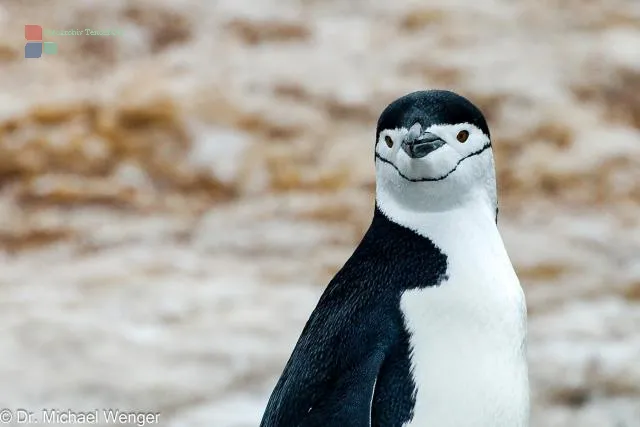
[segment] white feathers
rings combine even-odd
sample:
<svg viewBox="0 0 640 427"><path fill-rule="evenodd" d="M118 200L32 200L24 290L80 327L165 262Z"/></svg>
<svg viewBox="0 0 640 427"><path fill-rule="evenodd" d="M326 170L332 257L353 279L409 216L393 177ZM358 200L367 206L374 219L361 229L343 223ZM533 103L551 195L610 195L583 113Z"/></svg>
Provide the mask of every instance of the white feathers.
<svg viewBox="0 0 640 427"><path fill-rule="evenodd" d="M488 203L481 198L470 200L463 207L441 212L418 212L406 210L392 199L383 196L378 201L381 211L396 222L430 239L447 257L447 279L438 286L406 291L401 298L401 307L410 336L412 373L417 389L413 418L405 427L419 427L436 425L442 427L528 427L529 407L527 364L524 343L526 339L526 307L523 293L505 250Z"/></svg>
<svg viewBox="0 0 640 427"><path fill-rule="evenodd" d="M408 208L414 210L437 210L450 209L461 203L475 193L482 193L489 203L495 207L497 202L494 163L489 139L479 128L467 123L453 125L434 125L422 130L418 123L409 129L404 128L381 131L376 147L376 180L378 190L386 192ZM425 132L434 133L447 143L424 157L418 159L410 158L400 147L402 142ZM469 138L463 143L459 142L456 137L461 130L469 131ZM384 141L386 136L390 136L394 143L390 148Z"/></svg>
<svg viewBox="0 0 640 427"><path fill-rule="evenodd" d="M402 139L421 132L419 128L388 130L381 132L382 141L387 134L395 140L392 148L383 143L376 145L377 204L382 212L391 220L431 240L447 257L447 277L439 286L408 290L401 297L401 308L410 337L412 373L417 390L413 418L404 427L527 427L529 423L529 398L526 353L526 307L523 293L503 244L495 222L497 198L493 158L488 138L478 129L468 124L432 126L426 130L446 141L446 145L420 159L412 159L398 148ZM468 130L471 134L465 143L457 142L456 135L461 130Z"/></svg>

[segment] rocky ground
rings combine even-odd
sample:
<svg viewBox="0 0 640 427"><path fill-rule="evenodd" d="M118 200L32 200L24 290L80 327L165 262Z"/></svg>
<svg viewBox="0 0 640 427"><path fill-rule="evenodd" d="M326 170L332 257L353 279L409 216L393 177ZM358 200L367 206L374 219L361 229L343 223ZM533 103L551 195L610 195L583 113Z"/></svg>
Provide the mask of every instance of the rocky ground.
<svg viewBox="0 0 640 427"><path fill-rule="evenodd" d="M2 0L0 8L0 323L4 331L0 346L0 406L86 410L105 407L159 411L161 426L256 427L269 393L324 285L352 250L370 221L374 185L371 149L376 116L389 101L409 91L429 87L450 88L465 94L484 109L494 133L501 202L500 228L529 299L533 427L640 427L640 3L634 0L417 1L259 0L52 0L38 3ZM35 60L22 59L24 22L54 29L122 29L122 37L53 36L59 54Z"/></svg>

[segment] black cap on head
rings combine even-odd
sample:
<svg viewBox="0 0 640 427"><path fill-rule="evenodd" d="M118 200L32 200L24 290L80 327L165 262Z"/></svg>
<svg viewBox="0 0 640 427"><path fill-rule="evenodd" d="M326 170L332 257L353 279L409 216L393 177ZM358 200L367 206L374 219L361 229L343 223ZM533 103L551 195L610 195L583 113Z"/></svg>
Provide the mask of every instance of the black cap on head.
<svg viewBox="0 0 640 427"><path fill-rule="evenodd" d="M423 130L434 124L450 124L469 123L475 125L490 137L488 126L482 112L472 103L467 99L453 92L444 90L425 90L411 93L400 98L391 103L382 113L378 121L376 135L376 141L382 129L409 128L416 123L420 123Z"/></svg>

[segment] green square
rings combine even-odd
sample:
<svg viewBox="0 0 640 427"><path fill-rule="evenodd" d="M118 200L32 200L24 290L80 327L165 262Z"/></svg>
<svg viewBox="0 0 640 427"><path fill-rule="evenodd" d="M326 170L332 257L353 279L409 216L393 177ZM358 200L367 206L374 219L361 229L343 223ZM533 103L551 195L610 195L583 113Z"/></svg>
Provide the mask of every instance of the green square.
<svg viewBox="0 0 640 427"><path fill-rule="evenodd" d="M45 54L56 54L57 52L57 43L53 42L44 42L44 44L43 49Z"/></svg>

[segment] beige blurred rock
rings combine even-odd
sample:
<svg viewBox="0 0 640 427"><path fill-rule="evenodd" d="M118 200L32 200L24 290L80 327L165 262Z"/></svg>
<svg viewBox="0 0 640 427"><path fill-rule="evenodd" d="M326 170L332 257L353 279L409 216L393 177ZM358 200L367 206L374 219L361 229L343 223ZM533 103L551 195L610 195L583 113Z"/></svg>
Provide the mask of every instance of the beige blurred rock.
<svg viewBox="0 0 640 427"><path fill-rule="evenodd" d="M1 341L0 403L35 410L46 406L84 410L102 407L161 411L161 425L235 427L257 425L269 393L326 281L345 261L371 220L374 184L372 148L376 117L388 102L409 91L429 87L451 88L473 99L488 116L495 144L501 201L500 227L529 299L533 427L640 427L640 190L640 3L634 0L510 2L500 0L370 1L224 0L213 2L190 0L53 0L37 3L5 1L0 8L0 118L0 289L4 302L0 315L7 339ZM51 29L100 28L123 29L122 37L55 37L59 54L35 60L22 59L23 22L39 23Z"/></svg>

